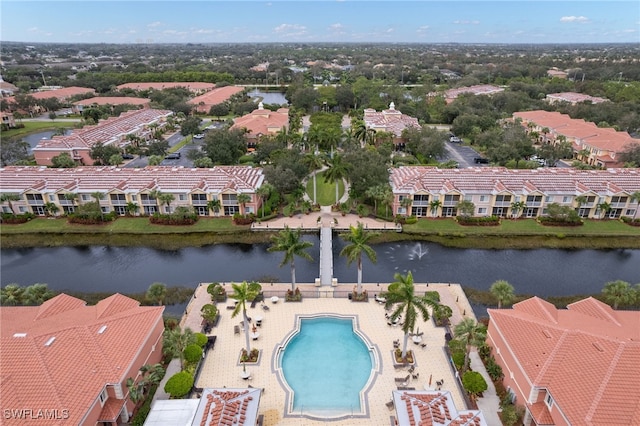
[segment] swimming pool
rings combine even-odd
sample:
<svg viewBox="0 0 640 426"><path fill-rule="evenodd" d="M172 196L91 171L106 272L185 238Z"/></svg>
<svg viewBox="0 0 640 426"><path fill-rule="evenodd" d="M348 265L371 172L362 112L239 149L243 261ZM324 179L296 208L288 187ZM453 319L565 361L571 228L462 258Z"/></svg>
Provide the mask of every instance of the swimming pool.
<svg viewBox="0 0 640 426"><path fill-rule="evenodd" d="M379 365L377 353L368 340L358 329L356 316L325 315L298 316L295 328L276 351L276 368L280 374L281 381L287 391L288 401L286 415L299 415L324 419L367 415L366 392L371 384Z"/></svg>

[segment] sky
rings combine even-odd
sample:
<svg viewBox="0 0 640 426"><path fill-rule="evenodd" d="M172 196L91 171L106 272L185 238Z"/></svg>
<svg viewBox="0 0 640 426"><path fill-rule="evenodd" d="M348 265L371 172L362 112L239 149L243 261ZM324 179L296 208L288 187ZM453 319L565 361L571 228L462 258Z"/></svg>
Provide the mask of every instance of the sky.
<svg viewBox="0 0 640 426"><path fill-rule="evenodd" d="M312 0L286 1L282 0L260 1L172 1L152 0L136 1L116 0L104 1L96 0L58 1L0 0L0 41L90 43L269 43L273 42L408 43L640 43L640 2L636 0L610 1L575 0L571 1L538 0L534 1L513 0L509 1L441 1L423 0L401 1L341 0L326 1Z"/></svg>

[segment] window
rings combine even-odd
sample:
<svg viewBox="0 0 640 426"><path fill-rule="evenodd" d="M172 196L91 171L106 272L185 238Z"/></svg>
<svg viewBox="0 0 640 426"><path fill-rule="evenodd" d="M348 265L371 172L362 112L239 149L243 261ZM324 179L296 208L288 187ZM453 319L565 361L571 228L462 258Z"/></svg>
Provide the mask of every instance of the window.
<svg viewBox="0 0 640 426"><path fill-rule="evenodd" d="M464 195L464 200L467 201L473 201L473 196L471 195Z"/></svg>
<svg viewBox="0 0 640 426"><path fill-rule="evenodd" d="M31 204L42 204L43 202L43 198L41 194L26 194L26 198L30 205Z"/></svg>
<svg viewBox="0 0 640 426"><path fill-rule="evenodd" d="M237 194L222 194L222 203L226 205L235 204L237 204Z"/></svg>
<svg viewBox="0 0 640 426"><path fill-rule="evenodd" d="M407 210L406 209L405 207L399 207L398 210L398 214L401 215L405 215Z"/></svg>
<svg viewBox="0 0 640 426"><path fill-rule="evenodd" d="M184 194L179 194L179 200L181 201L185 201L186 199L186 195Z"/></svg>
<svg viewBox="0 0 640 426"><path fill-rule="evenodd" d="M529 205L538 205L540 204L542 200L542 196L538 196L530 195L528 197L527 195L526 204Z"/></svg>
<svg viewBox="0 0 640 426"><path fill-rule="evenodd" d="M554 401L552 397L548 392L547 395L545 397L545 403L550 410L553 407Z"/></svg>
<svg viewBox="0 0 640 426"><path fill-rule="evenodd" d="M101 405L104 405L108 397L108 395L106 389L105 389L99 394L99 398Z"/></svg>
<svg viewBox="0 0 640 426"><path fill-rule="evenodd" d="M131 195L132 202L133 201L137 201L137 195Z"/></svg>
<svg viewBox="0 0 640 426"><path fill-rule="evenodd" d="M101 206L101 209L103 213L109 213L109 207L107 206Z"/></svg>
<svg viewBox="0 0 640 426"><path fill-rule="evenodd" d="M427 216L428 208L426 207L412 207L412 216L421 217Z"/></svg>
<svg viewBox="0 0 640 426"><path fill-rule="evenodd" d="M635 214L636 210L634 209L627 209L625 212L625 216L633 217Z"/></svg>
<svg viewBox="0 0 640 426"><path fill-rule="evenodd" d="M444 200L444 204L449 206L456 205L460 200L460 195L445 195Z"/></svg>
<svg viewBox="0 0 640 426"><path fill-rule="evenodd" d="M428 205L429 201L429 195L427 194L423 194L421 195L414 195L413 200L413 205L425 206Z"/></svg>
<svg viewBox="0 0 640 426"><path fill-rule="evenodd" d="M545 198L545 202L548 203L552 202L553 201L553 197L551 196L546 196Z"/></svg>
<svg viewBox="0 0 640 426"><path fill-rule="evenodd" d="M21 213L25 213L26 210L24 206L19 206L19 212Z"/></svg>
<svg viewBox="0 0 640 426"><path fill-rule="evenodd" d="M487 213L487 208L478 208L478 213L479 215L483 215Z"/></svg>
<svg viewBox="0 0 640 426"><path fill-rule="evenodd" d="M82 193L81 198L84 201L88 201L90 200L90 196L87 194L83 194Z"/></svg>
<svg viewBox="0 0 640 426"><path fill-rule="evenodd" d="M563 203L570 203L571 201L571 197L567 196L564 196L563 199Z"/></svg>
<svg viewBox="0 0 640 426"><path fill-rule="evenodd" d="M509 203L511 200L511 195L496 195L496 203Z"/></svg>
<svg viewBox="0 0 640 426"><path fill-rule="evenodd" d="M611 200L611 204L618 203L622 204L626 204L628 197L624 196L613 196Z"/></svg>
<svg viewBox="0 0 640 426"><path fill-rule="evenodd" d="M480 202L486 202L488 197L485 195L481 195L480 198Z"/></svg>

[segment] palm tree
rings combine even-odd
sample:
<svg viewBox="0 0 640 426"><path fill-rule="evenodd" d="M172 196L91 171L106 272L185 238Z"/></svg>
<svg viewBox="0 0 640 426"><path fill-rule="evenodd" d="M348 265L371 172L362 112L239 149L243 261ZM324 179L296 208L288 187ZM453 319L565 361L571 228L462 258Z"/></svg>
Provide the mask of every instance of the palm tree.
<svg viewBox="0 0 640 426"><path fill-rule="evenodd" d="M246 342L246 348L248 355L251 351L250 346L248 319L246 311L246 302L251 302L261 293L262 289L259 283L255 282L248 283L244 281L240 284L232 283L233 292L229 297L238 301L232 313L232 318L236 317L241 311L243 316L243 320Z"/></svg>
<svg viewBox="0 0 640 426"><path fill-rule="evenodd" d="M23 304L25 299L25 289L18 284L13 283L7 285L0 289L0 305L7 306L19 306Z"/></svg>
<svg viewBox="0 0 640 426"><path fill-rule="evenodd" d="M509 283L505 280L497 280L491 285L490 289L490 293L497 299L498 303L498 309L500 309L503 303L509 303L515 298L514 291L514 287Z"/></svg>
<svg viewBox="0 0 640 426"><path fill-rule="evenodd" d="M317 204L317 182L316 178L317 172L324 164L322 157L318 156L317 149L315 152L311 152L305 155L304 159L303 159L309 170L313 175L313 201L314 205Z"/></svg>
<svg viewBox="0 0 640 426"><path fill-rule="evenodd" d="M291 230L286 224L284 229L274 236L272 238L273 243L267 250L271 252L276 251L280 251L284 252L284 257L280 265L280 267L290 262L291 270L292 291L295 291L295 264L294 262L296 255L313 262L313 259L306 249L313 246L313 243L308 241L303 241L301 238L301 229Z"/></svg>
<svg viewBox="0 0 640 426"><path fill-rule="evenodd" d="M50 299L54 296L53 291L49 290L47 284L41 283L35 283L25 288L24 295L24 304L29 305L38 306Z"/></svg>
<svg viewBox="0 0 640 426"><path fill-rule="evenodd" d="M166 329L163 334L163 353L172 358L179 358L181 369L184 369L184 349L189 345L195 342L195 336L193 332L190 328L186 328L183 333L179 326L173 329Z"/></svg>
<svg viewBox="0 0 640 426"><path fill-rule="evenodd" d="M139 205L136 203L132 202L128 202L126 206L126 209L129 215L136 215L139 210Z"/></svg>
<svg viewBox="0 0 640 426"><path fill-rule="evenodd" d="M240 205L242 208L242 214L245 214L245 204L251 201L251 196L247 194L243 193L241 193L237 195L237 201Z"/></svg>
<svg viewBox="0 0 640 426"><path fill-rule="evenodd" d="M54 217L59 210L59 208L55 203L51 202L47 202L44 207L48 215L53 215Z"/></svg>
<svg viewBox="0 0 640 426"><path fill-rule="evenodd" d="M401 316L405 317L402 325L402 329L404 333L404 338L402 354L402 358L406 358L408 340L410 333L413 333L419 314L425 322L429 319L429 314L428 307L437 308L440 304L428 293L422 296L416 295L411 271L408 271L406 275L395 273L394 278L394 282L390 284L386 292L381 293L381 297L386 298L385 309L393 308L390 318L393 322Z"/></svg>
<svg viewBox="0 0 640 426"><path fill-rule="evenodd" d="M1 194L0 195L0 203L2 203L7 202L9 207L9 208L14 215L16 213L15 212L13 208L12 202L17 201L18 201L22 198L17 194L13 193L3 193Z"/></svg>
<svg viewBox="0 0 640 426"><path fill-rule="evenodd" d="M378 213L377 205L378 201L382 201L386 198L388 193L390 189L389 184L380 184L369 188L366 190L365 195L370 198L374 200L374 214L377 215Z"/></svg>
<svg viewBox="0 0 640 426"><path fill-rule="evenodd" d="M102 200L105 198L106 194L102 192L97 191L92 193L91 192L91 197L93 197L100 213L101 218L103 221L104 217L102 209L100 205L100 200Z"/></svg>
<svg viewBox="0 0 640 426"><path fill-rule="evenodd" d="M637 203L636 210L636 216L639 209L640 211L640 191L634 191L630 196L630 201L633 202L635 201Z"/></svg>
<svg viewBox="0 0 640 426"><path fill-rule="evenodd" d="M436 199L437 200L434 200L429 203L430 209L433 218L434 216L434 219L437 215L438 210L442 205L441 201Z"/></svg>
<svg viewBox="0 0 640 426"><path fill-rule="evenodd" d="M464 318L461 322L456 325L454 329L454 334L456 338L466 343L466 349L463 371L468 370L470 351L473 346L477 347L482 345L486 338L486 329L484 325L476 323L472 318Z"/></svg>
<svg viewBox="0 0 640 426"><path fill-rule="evenodd" d="M162 202L161 203L166 205L167 214L171 212L170 205L175 199L174 195L170 193L159 193L157 197L158 201Z"/></svg>
<svg viewBox="0 0 640 426"><path fill-rule="evenodd" d="M225 294L225 290L223 286L219 283L215 282L217 283L211 283L207 288L207 293L210 294L211 299L214 304L218 302L221 296Z"/></svg>
<svg viewBox="0 0 640 426"><path fill-rule="evenodd" d="M350 226L350 232L341 235L342 239L351 244L346 246L341 250L340 255L346 257L349 266L355 260L357 264L357 291L359 295L361 293L362 275L362 254L364 253L373 264L377 262L376 252L366 243L372 238L378 234L365 231L362 223L359 221L357 227Z"/></svg>
<svg viewBox="0 0 640 426"><path fill-rule="evenodd" d="M165 283L155 282L148 287L146 294L146 297L148 300L158 304L158 305L162 305L164 300L166 296L167 290Z"/></svg>
<svg viewBox="0 0 640 426"><path fill-rule="evenodd" d="M516 219L520 216L520 214L526 207L526 203L522 201L516 201L512 203L511 202L512 216L515 220Z"/></svg>
<svg viewBox="0 0 640 426"><path fill-rule="evenodd" d="M405 216L410 216L410 209L413 203L413 198L409 196L408 196L406 197L405 197L400 200L400 204L405 210Z"/></svg>
<svg viewBox="0 0 640 426"><path fill-rule="evenodd" d="M63 196L65 200L70 201L71 201L71 204L74 208L75 210L75 205L76 201L78 198L79 197L77 193L70 192L68 193L64 193Z"/></svg>
<svg viewBox="0 0 640 426"><path fill-rule="evenodd" d="M264 209L267 198L268 199L275 188L270 184L266 183L260 186L261 187L256 190L256 194L261 198L262 212L262 216L264 219Z"/></svg>
<svg viewBox="0 0 640 426"><path fill-rule="evenodd" d="M325 183L335 183L335 191L336 196L335 200L336 206L339 201L339 181L343 180L346 176L351 166L343 161L342 156L336 153L329 162L329 166L324 175L325 179Z"/></svg>
<svg viewBox="0 0 640 426"><path fill-rule="evenodd" d="M221 203L219 199L217 198L214 199L207 202L207 207L210 211L211 210L217 215L221 207Z"/></svg>
<svg viewBox="0 0 640 426"><path fill-rule="evenodd" d="M635 297L633 289L629 283L621 280L607 282L603 288L602 293L606 301L613 304L613 309L618 309L619 304L624 304L631 303Z"/></svg>
<svg viewBox="0 0 640 426"><path fill-rule="evenodd" d="M603 218L610 212L612 208L609 202L603 202L597 205L598 208L601 212L601 219L605 219Z"/></svg>

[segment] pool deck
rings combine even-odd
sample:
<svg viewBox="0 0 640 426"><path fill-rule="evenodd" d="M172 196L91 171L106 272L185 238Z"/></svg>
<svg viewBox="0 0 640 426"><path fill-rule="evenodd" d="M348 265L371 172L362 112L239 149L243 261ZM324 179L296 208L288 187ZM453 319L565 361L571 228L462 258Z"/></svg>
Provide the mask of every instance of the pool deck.
<svg viewBox="0 0 640 426"><path fill-rule="evenodd" d="M261 349L260 365L247 365L246 370L251 373L251 380L241 379L242 367L238 362L239 354L246 344L244 333L234 334L234 326L241 322L241 315L231 319L232 311L225 308L231 301L217 304L222 318L209 334L217 336L214 349L208 352L196 383L196 387L231 388L252 386L265 389L260 401L259 414L264 415L264 425L308 425L330 423L337 425L373 424L378 425L389 424L390 416L395 415L395 410L390 410L384 405L390 401L392 392L397 387L394 378L409 375L406 369L394 369L392 359L393 341L399 338L402 348L403 336L401 328L387 325L384 307L373 300L373 295L385 290L385 284L362 284L371 296L369 303L353 302L343 297L304 298L302 302L286 302L281 298L275 305L269 298L270 294L277 290L283 293L290 287L286 284L262 285L266 296L265 304L271 309L264 311L259 303L253 308L247 307L248 317L263 316L258 339L251 341L251 347ZM366 398L368 402L368 417L347 418L335 421L329 420L318 421L298 416L285 417L286 394L273 369L275 349L294 328L296 314L314 314L318 313L337 313L357 316L360 329L379 352L381 361L380 374L376 376ZM445 379L443 388L450 391L458 410L466 409L464 399L457 385L443 348L445 341L445 328L434 326L431 320L426 322L419 320L417 325L427 346L423 348L409 340L407 347L415 352L417 364L414 373L419 373L419 379L412 379L408 385L418 390L427 388L431 376L433 388L437 380ZM474 317L472 310L459 284L428 284L428 290L437 290L440 294L442 303L451 307L453 311L451 321L454 325L464 317ZM210 301L205 284L201 284L196 291L181 322L182 327L188 327L195 331L201 331L200 307ZM492 384L488 383L491 389L477 402L490 425L497 416L497 405L495 395L491 395ZM355 284L351 283L328 288L323 286L321 290L350 292ZM316 291L320 288L312 284L297 284L301 291ZM416 284L417 290L427 290L427 284ZM232 291L226 282L227 290Z"/></svg>

